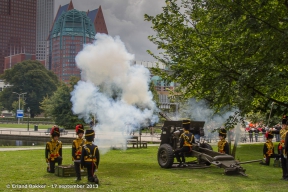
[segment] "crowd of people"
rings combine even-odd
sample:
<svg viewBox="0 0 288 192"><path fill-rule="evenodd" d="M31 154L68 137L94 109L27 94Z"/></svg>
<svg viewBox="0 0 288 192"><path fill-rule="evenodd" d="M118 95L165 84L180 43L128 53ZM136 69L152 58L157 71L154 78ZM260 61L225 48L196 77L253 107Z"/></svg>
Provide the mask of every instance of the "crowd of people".
<svg viewBox="0 0 288 192"><path fill-rule="evenodd" d="M266 132L269 131L269 128L264 126L265 125L259 125L250 123L245 129L245 133L248 134L249 138L249 142L253 143L254 141L256 142L260 142L262 136L264 143L266 140ZM272 128L279 131L281 130L281 126L282 125L278 124L272 127ZM280 135L279 133L275 133L276 142L279 142L280 140ZM243 141L246 142L246 141L247 140Z"/></svg>

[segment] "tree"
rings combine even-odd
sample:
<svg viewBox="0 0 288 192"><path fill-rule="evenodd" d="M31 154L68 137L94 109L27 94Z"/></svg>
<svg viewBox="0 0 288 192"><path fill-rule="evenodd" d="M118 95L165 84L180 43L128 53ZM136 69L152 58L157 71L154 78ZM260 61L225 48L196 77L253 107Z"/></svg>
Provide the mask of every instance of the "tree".
<svg viewBox="0 0 288 192"><path fill-rule="evenodd" d="M44 97L52 95L54 91L56 91L58 83L59 84L57 76L51 71L47 70L40 62L32 60L26 60L16 64L11 69L5 70L4 74L2 74L0 78L4 80L4 82L13 86L6 88L1 92L0 96L0 100L6 102L3 102L3 106L8 110L12 111L12 103L17 100L18 102L18 95L12 93L14 92L21 93L25 93L24 98L26 106L25 105L24 112L28 106L32 110L30 111L32 119L36 115L42 112L39 106Z"/></svg>
<svg viewBox="0 0 288 192"><path fill-rule="evenodd" d="M56 92L55 91L51 97L45 97L45 98L41 104L41 109L43 109L45 113L46 116L51 116L57 125L62 126L69 129L75 128L76 123L77 124L84 124L84 122L82 119L78 119L78 116L73 114L72 109L71 94L69 94L73 91L74 85L76 85L79 79L75 78L77 77L72 77L69 84L62 83L58 88Z"/></svg>
<svg viewBox="0 0 288 192"><path fill-rule="evenodd" d="M179 0L166 0L167 6L163 7L163 12L155 16L144 15L146 20L152 22L152 28L157 33L148 37L162 52L158 55L148 50L148 52L158 60L169 67L169 72L158 69L152 71L160 76L165 80L180 83L180 91L185 98L193 97L206 100L212 108L218 111L224 107L228 109L238 108L242 115L249 112L262 112L268 116L272 102L276 103L272 108L278 116L287 112L288 102L287 87L288 67L288 45L288 21L287 0L268 0L247 1L235 0L231 1L221 0L183 0L178 6Z"/></svg>

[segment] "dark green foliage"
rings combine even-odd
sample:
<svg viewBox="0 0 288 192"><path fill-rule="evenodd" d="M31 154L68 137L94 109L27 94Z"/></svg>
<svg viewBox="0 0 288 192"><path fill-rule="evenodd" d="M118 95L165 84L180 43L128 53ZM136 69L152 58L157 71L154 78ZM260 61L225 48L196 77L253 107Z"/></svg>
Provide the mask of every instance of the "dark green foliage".
<svg viewBox="0 0 288 192"><path fill-rule="evenodd" d="M206 100L216 111L228 106L228 111L232 108L239 108L241 115L251 112L263 112L267 118L270 111L271 102L275 102L274 109L276 115L280 116L288 111L287 79L288 75L287 65L288 61L288 20L287 1L272 0L268 1L247 1L235 0L231 1L223 0L186 0L182 1L166 0L167 6L163 7L163 12L154 17L145 14L145 20L152 22L152 28L157 34L148 37L163 52L159 55L147 51L153 56L170 68L169 74L158 69L154 69L154 73L160 75L162 79L179 83L182 95L185 99L193 97Z"/></svg>
<svg viewBox="0 0 288 192"><path fill-rule="evenodd" d="M0 78L4 80L7 83L12 86L3 90L0 95L0 99L4 108L8 110L17 110L12 108L12 104L14 101L18 101L18 95L12 92L23 93L27 93L24 97L25 102L25 106L24 110L27 111L27 107L30 107L31 111L30 112L32 118L36 115L41 113L42 111L39 106L41 101L43 100L45 96L51 96L53 92L57 89L58 82L58 78L53 72L48 70L40 63L37 61L27 60L17 64L10 69L6 70L4 74L2 74Z"/></svg>
<svg viewBox="0 0 288 192"><path fill-rule="evenodd" d="M46 97L42 103L41 102L41 107L45 112L46 116L48 116L52 117L56 124L63 127L68 129L72 129L76 127L74 126L79 123L84 124L83 120L78 119L78 116L74 115L72 111L72 102L70 101L71 97L70 93L74 90L74 85L79 81L75 77L71 77L70 84L66 84L62 83L58 88L56 92L50 97Z"/></svg>

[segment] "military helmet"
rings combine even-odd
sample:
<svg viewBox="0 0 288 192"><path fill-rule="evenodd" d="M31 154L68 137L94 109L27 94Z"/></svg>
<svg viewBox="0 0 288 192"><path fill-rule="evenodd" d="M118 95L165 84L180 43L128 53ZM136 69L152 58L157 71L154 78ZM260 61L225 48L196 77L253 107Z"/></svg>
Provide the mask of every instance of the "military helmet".
<svg viewBox="0 0 288 192"><path fill-rule="evenodd" d="M267 140L268 139L273 139L274 135L273 136L272 132L266 132L265 136Z"/></svg>
<svg viewBox="0 0 288 192"><path fill-rule="evenodd" d="M191 124L190 120L183 120L182 122L182 126L185 130L189 130L190 128L190 122Z"/></svg>
<svg viewBox="0 0 288 192"><path fill-rule="evenodd" d="M95 133L93 129L89 129L85 131L85 139L88 141L93 141L95 137Z"/></svg>
<svg viewBox="0 0 288 192"><path fill-rule="evenodd" d="M225 138L226 138L227 134L227 133L226 129L223 128L219 130L219 136L221 136Z"/></svg>
<svg viewBox="0 0 288 192"><path fill-rule="evenodd" d="M75 128L75 131L77 135L80 133L84 133L84 126L81 124L77 124Z"/></svg>
<svg viewBox="0 0 288 192"><path fill-rule="evenodd" d="M51 137L55 137L56 136L60 137L60 131L58 126L56 125L54 125L51 130L50 133Z"/></svg>
<svg viewBox="0 0 288 192"><path fill-rule="evenodd" d="M287 124L288 123L287 120L287 116L285 115L283 115L282 120L282 125L285 124Z"/></svg>

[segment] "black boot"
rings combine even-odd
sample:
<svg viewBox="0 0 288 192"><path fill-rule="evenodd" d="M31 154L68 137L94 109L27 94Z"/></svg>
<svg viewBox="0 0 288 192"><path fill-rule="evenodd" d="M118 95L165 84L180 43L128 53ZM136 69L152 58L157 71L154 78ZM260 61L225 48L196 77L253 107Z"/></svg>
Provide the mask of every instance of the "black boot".
<svg viewBox="0 0 288 192"><path fill-rule="evenodd" d="M94 182L95 184L99 184L99 181L97 176L95 174L94 178Z"/></svg>

